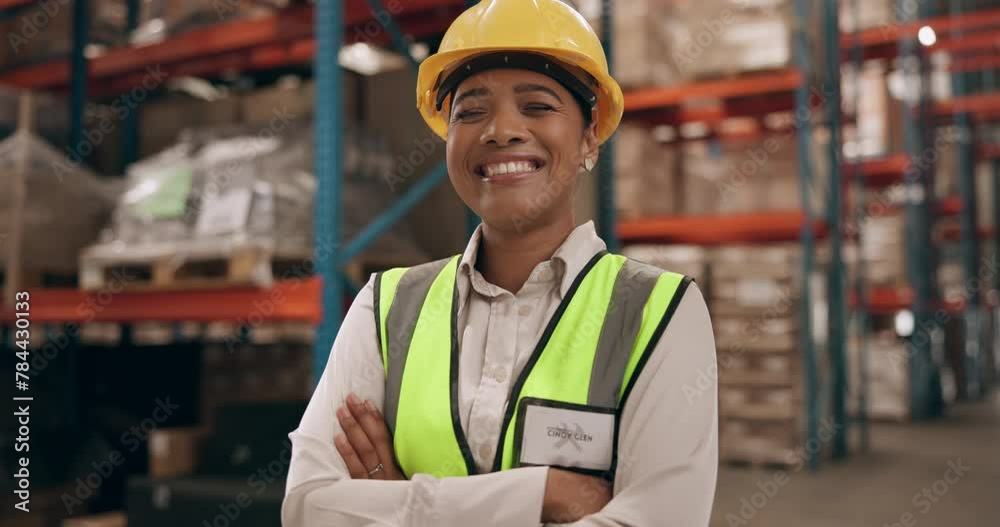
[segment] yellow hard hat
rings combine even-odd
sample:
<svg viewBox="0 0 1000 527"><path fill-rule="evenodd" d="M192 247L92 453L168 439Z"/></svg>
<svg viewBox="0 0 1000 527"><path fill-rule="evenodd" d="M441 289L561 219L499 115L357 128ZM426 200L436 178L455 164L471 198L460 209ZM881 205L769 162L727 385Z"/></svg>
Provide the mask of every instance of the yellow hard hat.
<svg viewBox="0 0 1000 527"><path fill-rule="evenodd" d="M597 35L583 17L571 7L559 0L484 0L460 15L448 29L436 54L429 57L420 64L417 82L417 106L425 121L433 131L443 138L447 136L448 116L442 113L439 102L446 94L438 93L447 75L474 58L501 53L533 54L549 57L582 79L596 94L596 119L598 140L602 143L613 134L621 119L623 111L623 96L620 86L609 74L606 57Z"/></svg>

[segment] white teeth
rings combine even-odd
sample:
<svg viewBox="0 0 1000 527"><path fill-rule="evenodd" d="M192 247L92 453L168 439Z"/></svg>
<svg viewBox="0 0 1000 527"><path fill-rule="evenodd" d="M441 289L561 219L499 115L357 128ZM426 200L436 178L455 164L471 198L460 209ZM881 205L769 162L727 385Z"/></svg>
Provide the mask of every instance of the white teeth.
<svg viewBox="0 0 1000 527"><path fill-rule="evenodd" d="M537 166L535 162L527 161L519 161L515 162L510 162L487 165L484 169L485 174L489 177L511 173L525 173L534 171Z"/></svg>

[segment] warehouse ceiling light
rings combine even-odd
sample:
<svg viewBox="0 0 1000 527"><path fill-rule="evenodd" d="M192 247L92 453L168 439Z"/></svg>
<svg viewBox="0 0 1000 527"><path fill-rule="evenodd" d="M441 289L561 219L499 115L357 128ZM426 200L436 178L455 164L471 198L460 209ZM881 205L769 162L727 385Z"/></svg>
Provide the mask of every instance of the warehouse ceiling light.
<svg viewBox="0 0 1000 527"><path fill-rule="evenodd" d="M915 320L913 312L909 310L903 310L896 313L894 321L896 334L901 337L908 337L912 336L915 328Z"/></svg>
<svg viewBox="0 0 1000 527"><path fill-rule="evenodd" d="M339 61L341 66L362 75L369 76L392 70L403 69L406 65L406 60L400 55L366 43L357 43L341 47L339 55Z"/></svg>
<svg viewBox="0 0 1000 527"><path fill-rule="evenodd" d="M923 46L928 47L934 45L936 42L936 32L932 27L928 26L924 26L919 29L918 34L918 40Z"/></svg>

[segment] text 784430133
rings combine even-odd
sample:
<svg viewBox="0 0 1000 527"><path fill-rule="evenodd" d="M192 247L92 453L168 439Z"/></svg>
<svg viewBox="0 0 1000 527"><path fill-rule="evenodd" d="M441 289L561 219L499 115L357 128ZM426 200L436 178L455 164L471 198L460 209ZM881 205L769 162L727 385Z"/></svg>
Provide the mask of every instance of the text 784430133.
<svg viewBox="0 0 1000 527"><path fill-rule="evenodd" d="M15 451L20 454L14 476L17 482L14 492L20 500L14 504L16 509L25 512L30 512L30 474L29 470L30 432L30 404L33 398L28 395L29 377L27 373L29 369L29 333L30 293L21 291L15 294L15 354L18 359L15 368L15 378L14 417L17 421L17 435L15 439Z"/></svg>

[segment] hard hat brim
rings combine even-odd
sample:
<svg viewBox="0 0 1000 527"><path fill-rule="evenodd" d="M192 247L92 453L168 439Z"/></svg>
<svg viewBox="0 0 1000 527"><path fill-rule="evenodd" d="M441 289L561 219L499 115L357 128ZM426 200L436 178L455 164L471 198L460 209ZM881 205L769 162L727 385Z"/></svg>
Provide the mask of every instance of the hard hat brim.
<svg viewBox="0 0 1000 527"><path fill-rule="evenodd" d="M602 72L603 68L590 57L580 53L565 49L534 46L506 46L469 48L438 53L429 57L420 65L417 82L417 106L426 123L439 137L446 138L448 126L447 105L439 112L436 107L436 86L442 74L451 70L470 59L483 54L508 51L534 53L544 55L569 66L577 67L591 75L597 82L596 90L597 100L597 116L596 120L598 141L603 144L614 132L622 118L623 96L621 88L613 78Z"/></svg>

